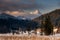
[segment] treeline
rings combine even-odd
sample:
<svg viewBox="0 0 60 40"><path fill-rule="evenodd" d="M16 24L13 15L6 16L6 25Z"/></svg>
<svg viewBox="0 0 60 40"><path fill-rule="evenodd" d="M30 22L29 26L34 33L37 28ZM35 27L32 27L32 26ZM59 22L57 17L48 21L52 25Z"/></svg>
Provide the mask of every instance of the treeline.
<svg viewBox="0 0 60 40"><path fill-rule="evenodd" d="M13 32L15 30L20 31L18 30L27 31L25 30L29 31L34 30L38 27L38 23L34 21L30 20L25 19L27 20L19 19L17 19L17 18L7 14L3 13L1 14L0 15L0 33L10 33L12 31Z"/></svg>

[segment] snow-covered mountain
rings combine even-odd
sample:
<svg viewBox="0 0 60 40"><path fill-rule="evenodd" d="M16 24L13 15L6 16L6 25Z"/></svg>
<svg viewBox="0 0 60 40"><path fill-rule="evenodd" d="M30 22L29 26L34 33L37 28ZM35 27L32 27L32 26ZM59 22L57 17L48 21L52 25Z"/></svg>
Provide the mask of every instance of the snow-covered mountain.
<svg viewBox="0 0 60 40"><path fill-rule="evenodd" d="M17 18L29 19L33 19L37 17L42 15L39 10L36 10L27 12L26 11L22 14L24 15L18 15ZM21 14L21 13L20 12L20 14Z"/></svg>
<svg viewBox="0 0 60 40"><path fill-rule="evenodd" d="M41 10L35 9L37 10L23 10L11 11L6 11L8 10L4 11L0 11L0 14L3 12L10 15L17 17L19 19L33 19L38 17L42 15L40 11Z"/></svg>

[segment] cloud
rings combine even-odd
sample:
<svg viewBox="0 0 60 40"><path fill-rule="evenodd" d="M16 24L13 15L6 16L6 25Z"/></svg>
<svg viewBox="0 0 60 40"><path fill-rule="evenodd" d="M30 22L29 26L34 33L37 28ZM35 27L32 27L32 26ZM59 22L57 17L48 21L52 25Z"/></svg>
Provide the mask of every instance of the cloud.
<svg viewBox="0 0 60 40"><path fill-rule="evenodd" d="M41 8L42 10L43 6L42 5L34 4L21 4L18 6L22 9L37 9Z"/></svg>
<svg viewBox="0 0 60 40"><path fill-rule="evenodd" d="M15 10L15 9L29 9L30 10L30 9L44 9L45 8L44 5L35 3L35 0L23 0L23 1L22 0L15 0L15 1L12 1L12 0L0 1L1 3L4 4L4 7L8 8L9 9ZM14 2L17 1L17 2ZM19 2L18 2L19 1ZM24 2L25 1L25 2Z"/></svg>
<svg viewBox="0 0 60 40"><path fill-rule="evenodd" d="M60 0L58 2L58 6L60 6Z"/></svg>

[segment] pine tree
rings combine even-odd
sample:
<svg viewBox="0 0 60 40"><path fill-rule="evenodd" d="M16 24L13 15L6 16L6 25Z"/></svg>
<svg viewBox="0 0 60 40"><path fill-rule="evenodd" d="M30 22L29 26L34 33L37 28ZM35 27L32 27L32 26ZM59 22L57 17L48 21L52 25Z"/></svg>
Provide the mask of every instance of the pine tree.
<svg viewBox="0 0 60 40"><path fill-rule="evenodd" d="M53 34L53 26L51 22L50 17L48 14L46 17L45 15L45 20L44 29L45 35L48 35Z"/></svg>

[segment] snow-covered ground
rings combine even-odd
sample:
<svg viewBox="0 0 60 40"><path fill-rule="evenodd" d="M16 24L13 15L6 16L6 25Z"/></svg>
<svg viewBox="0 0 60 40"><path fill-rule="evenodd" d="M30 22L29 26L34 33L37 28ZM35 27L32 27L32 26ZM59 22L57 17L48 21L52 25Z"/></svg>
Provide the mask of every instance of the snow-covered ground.
<svg viewBox="0 0 60 40"><path fill-rule="evenodd" d="M53 35L49 35L51 36L60 37L60 34L55 34Z"/></svg>
<svg viewBox="0 0 60 40"><path fill-rule="evenodd" d="M25 36L32 35L41 36L40 34L33 34L35 33L30 34L26 33L22 34L23 33L19 34L14 33L14 35L12 33L8 33L6 34L0 34L0 36ZM55 34L53 35L48 35L51 36L60 37L60 34ZM42 36L46 36L47 35L42 35Z"/></svg>

